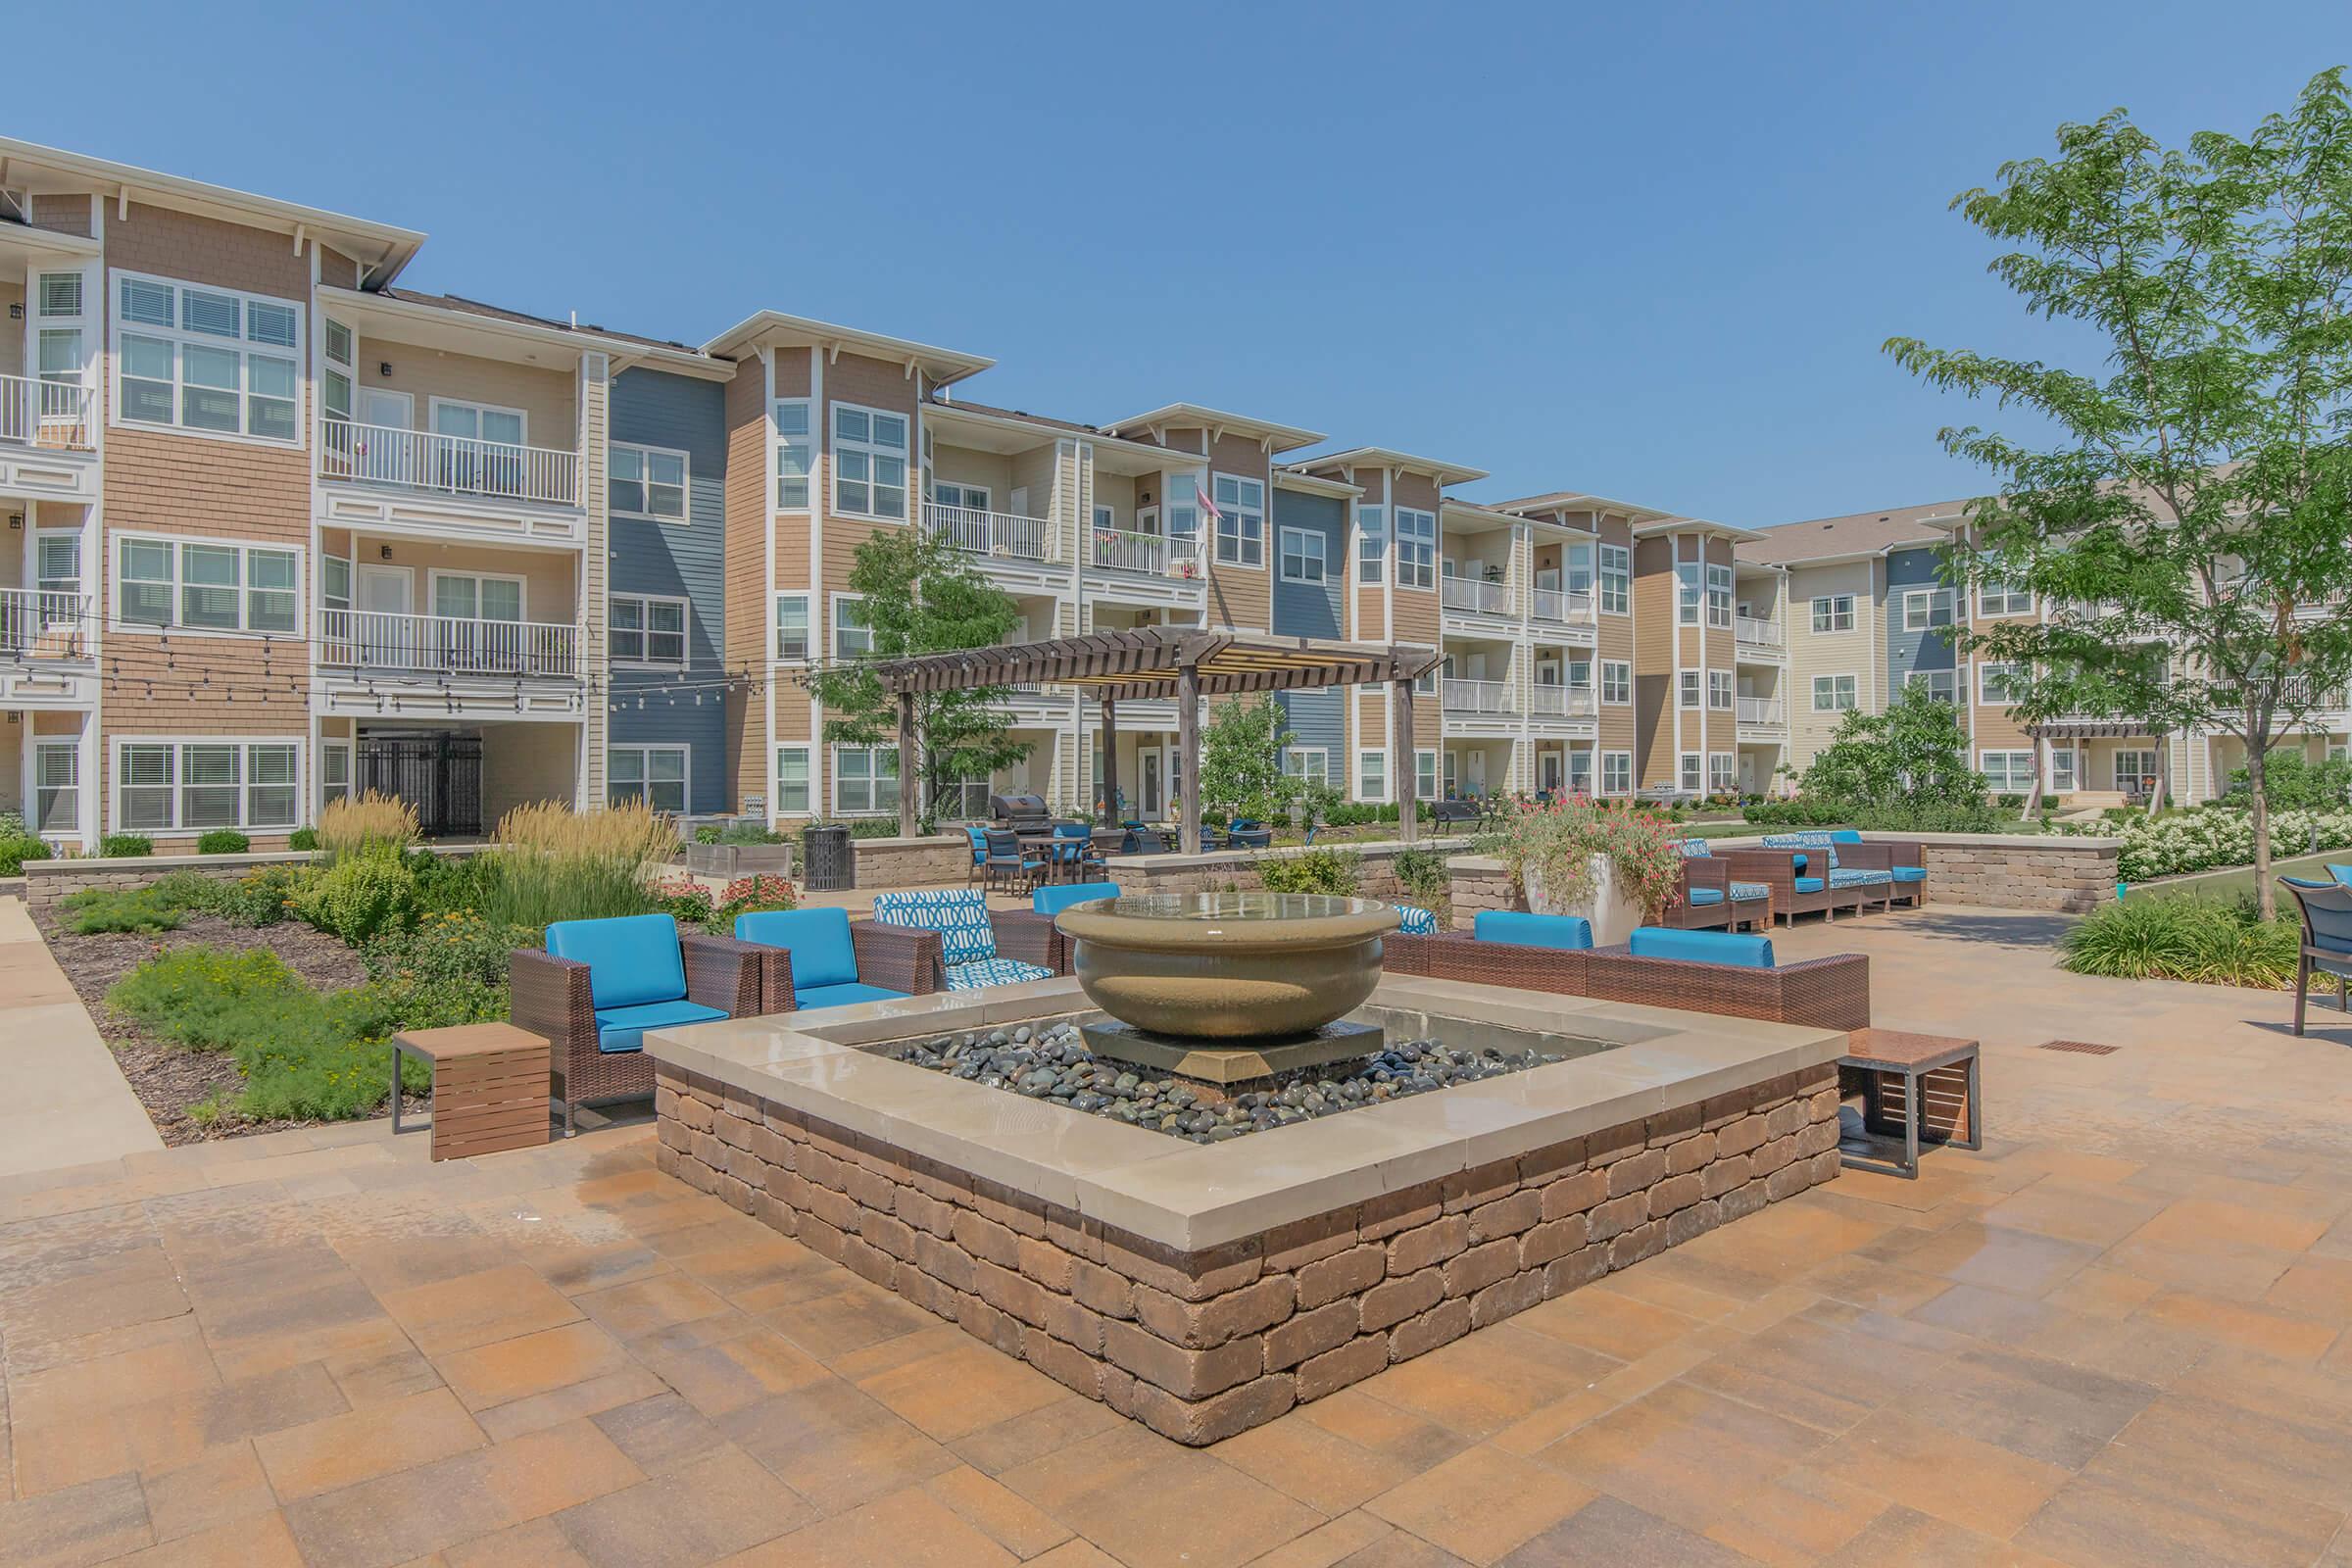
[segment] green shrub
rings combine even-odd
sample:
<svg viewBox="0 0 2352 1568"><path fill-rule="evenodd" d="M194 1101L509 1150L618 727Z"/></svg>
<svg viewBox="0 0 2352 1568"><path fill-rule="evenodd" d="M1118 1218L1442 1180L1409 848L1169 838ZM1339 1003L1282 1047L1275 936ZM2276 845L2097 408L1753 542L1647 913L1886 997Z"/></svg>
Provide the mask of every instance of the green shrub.
<svg viewBox="0 0 2352 1568"><path fill-rule="evenodd" d="M315 877L307 867L275 864L257 867L231 883L206 880L209 892L194 904L240 926L261 927L280 923L292 913L294 905Z"/></svg>
<svg viewBox="0 0 2352 1568"><path fill-rule="evenodd" d="M1406 901L1429 909L1437 915L1441 931L1448 928L1450 912L1450 879L1446 854L1417 848L1398 851L1391 862Z"/></svg>
<svg viewBox="0 0 2352 1568"><path fill-rule="evenodd" d="M501 1019L507 1016L510 956L515 948L539 948L543 933L533 928L496 925L472 913L433 912L420 915L415 928L390 931L368 945L361 954L380 1003L401 1028L425 1028Z"/></svg>
<svg viewBox="0 0 2352 1568"><path fill-rule="evenodd" d="M101 837L99 848L100 856L108 858L144 858L153 855L153 843L151 837L134 834L111 834Z"/></svg>
<svg viewBox="0 0 2352 1568"><path fill-rule="evenodd" d="M92 889L67 896L59 902L59 923L64 930L80 936L107 933L158 933L177 929L184 906L162 895L156 886L134 889Z"/></svg>
<svg viewBox="0 0 2352 1568"><path fill-rule="evenodd" d="M48 860L54 857L49 846L37 838L28 837L0 840L0 876L15 876L21 874L24 862Z"/></svg>
<svg viewBox="0 0 2352 1568"><path fill-rule="evenodd" d="M0 808L0 841L13 840L30 836L29 830L22 811L14 808Z"/></svg>
<svg viewBox="0 0 2352 1568"><path fill-rule="evenodd" d="M2269 810L2341 811L2352 799L2352 760L2335 757L2320 762L2312 761L2299 744L2275 748L2265 753L2265 796ZM2232 769L2221 804L2242 810L2251 808L2249 770L2242 766Z"/></svg>
<svg viewBox="0 0 2352 1568"><path fill-rule="evenodd" d="M424 848L409 852L403 858L416 883L418 912L474 910L482 907L489 899L496 872L495 857L487 855L446 856Z"/></svg>
<svg viewBox="0 0 2352 1568"><path fill-rule="evenodd" d="M2192 896L2129 898L2100 907L2072 928L2063 939L2061 966L2073 972L2130 979L2158 978L2275 989L2291 985L2300 945L2300 923L2290 919L2263 921L2252 898L2227 902Z"/></svg>
<svg viewBox="0 0 2352 1568"><path fill-rule="evenodd" d="M201 855L233 855L249 853L251 847L250 838L242 832L232 829L221 828L208 831L199 837L195 852Z"/></svg>
<svg viewBox="0 0 2352 1568"><path fill-rule="evenodd" d="M1348 897L1355 896L1359 888L1361 857L1354 852L1315 847L1297 856L1263 859L1256 865L1265 891L1280 893L1319 894Z"/></svg>
<svg viewBox="0 0 2352 1568"><path fill-rule="evenodd" d="M288 835L288 849L298 852L315 852L319 846L318 836L315 828L305 826L294 830Z"/></svg>
<svg viewBox="0 0 2352 1568"><path fill-rule="evenodd" d="M416 907L416 878L405 862L371 854L344 858L299 889L295 910L314 926L358 947L389 926L407 923Z"/></svg>

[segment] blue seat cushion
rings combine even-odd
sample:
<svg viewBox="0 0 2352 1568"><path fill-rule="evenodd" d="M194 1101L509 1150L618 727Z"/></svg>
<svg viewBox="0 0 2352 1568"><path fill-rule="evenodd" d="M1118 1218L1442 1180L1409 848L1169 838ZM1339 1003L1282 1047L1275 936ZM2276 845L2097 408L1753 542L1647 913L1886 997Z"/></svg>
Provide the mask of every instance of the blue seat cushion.
<svg viewBox="0 0 2352 1568"><path fill-rule="evenodd" d="M1703 962L1759 968L1774 967L1774 959L1769 937L1705 931L1690 931L1654 927L1642 927L1632 931L1629 941L1631 956Z"/></svg>
<svg viewBox="0 0 2352 1568"><path fill-rule="evenodd" d="M1076 904L1121 897L1122 891L1114 881L1066 884L1036 889L1032 895L1033 911L1051 917Z"/></svg>
<svg viewBox="0 0 2352 1568"><path fill-rule="evenodd" d="M1053 977L1053 970L1012 959L992 957L949 966L946 972L947 987L950 992L963 992Z"/></svg>
<svg viewBox="0 0 2352 1568"><path fill-rule="evenodd" d="M861 1003L904 999L906 994L860 983L837 983L810 987L796 987L794 1001L796 1009L804 1011Z"/></svg>
<svg viewBox="0 0 2352 1568"><path fill-rule="evenodd" d="M1564 950L1588 950L1593 946L1590 922L1583 917L1546 915L1519 911L1482 910L1474 918L1473 939L1503 944Z"/></svg>
<svg viewBox="0 0 2352 1568"><path fill-rule="evenodd" d="M1927 873L1924 868L1913 866L1897 866L1892 868L1891 876L1895 882L1924 882Z"/></svg>
<svg viewBox="0 0 2352 1568"><path fill-rule="evenodd" d="M1794 892L1801 894L1819 893L1824 890L1826 884L1822 878L1798 875L1793 880Z"/></svg>
<svg viewBox="0 0 2352 1568"><path fill-rule="evenodd" d="M554 956L585 964L589 967L592 1005L601 1009L674 1001L686 996L686 979L675 920L666 913L633 916L563 921L550 924L545 931L545 950Z"/></svg>
<svg viewBox="0 0 2352 1568"><path fill-rule="evenodd" d="M640 1051L643 1031L727 1018L725 1011L679 999L649 1004L598 1008L595 1013L598 1029L598 1050L605 1054Z"/></svg>
<svg viewBox="0 0 2352 1568"><path fill-rule="evenodd" d="M1419 906L1396 905L1400 919L1399 934L1434 935L1438 930L1437 918L1434 911Z"/></svg>
<svg viewBox="0 0 2352 1568"><path fill-rule="evenodd" d="M1842 888L1883 885L1891 882L1891 873L1886 869L1870 868L1840 868L1832 870L1830 880L1833 888Z"/></svg>
<svg viewBox="0 0 2352 1568"><path fill-rule="evenodd" d="M883 894L874 900L873 916L877 923L937 931L943 936L943 958L950 966L996 957L994 937L982 893L974 888L940 891ZM1023 859L1024 868L1035 869L1041 862Z"/></svg>
<svg viewBox="0 0 2352 1568"><path fill-rule="evenodd" d="M1690 903L1695 906L1711 906L1721 903L1724 898L1724 890L1708 887L1689 889L1687 897Z"/></svg>
<svg viewBox="0 0 2352 1568"><path fill-rule="evenodd" d="M856 983L858 977L848 912L840 908L814 908L807 909L757 911L738 915L733 928L737 941L790 950L794 990Z"/></svg>
<svg viewBox="0 0 2352 1568"><path fill-rule="evenodd" d="M1769 884L1734 880L1730 885L1731 896L1736 901L1761 901L1770 899L1771 891Z"/></svg>

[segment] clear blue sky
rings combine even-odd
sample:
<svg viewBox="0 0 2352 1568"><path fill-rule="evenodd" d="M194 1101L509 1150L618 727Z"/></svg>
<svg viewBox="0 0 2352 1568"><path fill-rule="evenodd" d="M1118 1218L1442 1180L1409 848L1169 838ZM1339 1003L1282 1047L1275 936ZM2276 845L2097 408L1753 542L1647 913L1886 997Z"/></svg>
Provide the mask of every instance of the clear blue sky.
<svg viewBox="0 0 2352 1568"><path fill-rule="evenodd" d="M198 25L185 6L106 8L104 60L13 74L5 128L24 137L428 230L407 283L697 342L764 306L996 357L970 397L1093 421L1189 399L1492 469L1488 499L1567 485L1751 526L1976 493L1978 478L1934 443L1966 407L1913 386L1879 351L1888 334L2036 353L2045 342L1983 270L1990 250L1945 206L2007 159L2048 151L2054 126L2123 105L2167 141L2210 125L2243 132L2321 68L2352 59L2352 17L2340 0L2191 6L2164 0L1957 6L848 5L308 5Z"/></svg>

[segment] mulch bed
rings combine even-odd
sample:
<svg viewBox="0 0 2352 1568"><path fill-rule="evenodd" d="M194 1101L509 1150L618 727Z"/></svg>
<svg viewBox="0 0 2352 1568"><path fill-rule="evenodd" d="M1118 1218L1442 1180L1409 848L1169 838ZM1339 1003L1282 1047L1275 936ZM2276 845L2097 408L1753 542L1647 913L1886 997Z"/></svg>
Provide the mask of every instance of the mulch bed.
<svg viewBox="0 0 2352 1568"><path fill-rule="evenodd" d="M108 989L164 950L201 944L223 950L269 949L318 991L333 991L361 985L368 978L357 953L339 940L294 920L264 928L239 927L216 915L189 912L178 930L153 935L115 933L76 936L60 932L52 915L40 923L50 951L70 980L167 1146L279 1131L315 1123L289 1120L254 1121L223 1115L204 1124L188 1115L188 1108L220 1091L236 1092L244 1082L231 1057L157 1041L104 1002Z"/></svg>

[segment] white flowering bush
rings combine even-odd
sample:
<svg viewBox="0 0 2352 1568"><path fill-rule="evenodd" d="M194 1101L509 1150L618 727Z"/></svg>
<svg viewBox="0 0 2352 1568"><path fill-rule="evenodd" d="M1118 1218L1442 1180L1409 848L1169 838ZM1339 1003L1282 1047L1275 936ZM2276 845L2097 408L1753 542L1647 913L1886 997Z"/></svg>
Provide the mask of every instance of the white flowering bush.
<svg viewBox="0 0 2352 1568"><path fill-rule="evenodd" d="M2128 882L2253 864L2254 848L2250 814L2223 806L2132 820L2119 831L2109 822L2052 824L2052 831L2069 836L2121 836L2119 875ZM2297 809L2273 812L2270 821L2271 854L2276 858L2352 847L2352 810L2318 811Z"/></svg>

